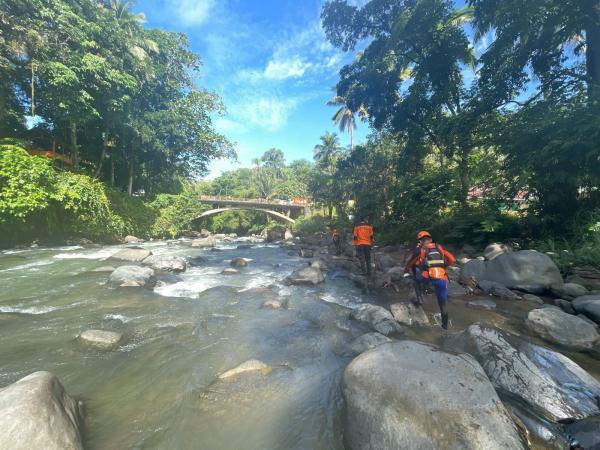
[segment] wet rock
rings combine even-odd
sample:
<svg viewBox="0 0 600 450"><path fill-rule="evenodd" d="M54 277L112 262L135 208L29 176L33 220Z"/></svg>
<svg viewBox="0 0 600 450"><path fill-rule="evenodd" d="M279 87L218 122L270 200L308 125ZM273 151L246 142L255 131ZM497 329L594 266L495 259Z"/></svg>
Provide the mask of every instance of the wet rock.
<svg viewBox="0 0 600 450"><path fill-rule="evenodd" d="M93 329L91 330L87 330L83 332L78 336L78 340L84 344L93 347L106 350L115 348L124 342L124 335L121 333L110 331Z"/></svg>
<svg viewBox="0 0 600 450"><path fill-rule="evenodd" d="M294 239L294 235L293 234L290 230L286 228L284 235L284 239L287 241L293 240Z"/></svg>
<svg viewBox="0 0 600 450"><path fill-rule="evenodd" d="M373 305L368 303L364 303L352 311L351 316L355 319L366 323L376 331L386 336L392 333L403 333L403 329L388 310L380 306Z"/></svg>
<svg viewBox="0 0 600 450"><path fill-rule="evenodd" d="M266 241L269 242L273 242L283 240L285 239L285 235L286 229L287 228L279 226L271 229L267 231L266 237Z"/></svg>
<svg viewBox="0 0 600 450"><path fill-rule="evenodd" d="M144 242L144 240L131 235L127 235L122 241L128 244L133 244L140 243Z"/></svg>
<svg viewBox="0 0 600 450"><path fill-rule="evenodd" d="M232 259L230 263L230 265L234 268L248 267L248 260L244 259L246 258L237 257L233 259Z"/></svg>
<svg viewBox="0 0 600 450"><path fill-rule="evenodd" d="M200 239L196 239L191 242L191 246L195 248L210 248L215 247L216 243L216 240L214 236L210 236L205 238Z"/></svg>
<svg viewBox="0 0 600 450"><path fill-rule="evenodd" d="M576 312L573 307L570 301L569 301L562 299L555 299L554 302L556 306L557 306L566 313L576 315Z"/></svg>
<svg viewBox="0 0 600 450"><path fill-rule="evenodd" d="M555 307L546 307L548 308L536 309L529 312L526 321L528 328L544 339L552 343L558 344L573 350L582 350L591 349L600 336L597 332L596 327L584 321L576 316L568 314Z"/></svg>
<svg viewBox="0 0 600 450"><path fill-rule="evenodd" d="M396 281L394 282L401 281L404 277L404 267L400 266L390 268L386 273L390 277L391 281Z"/></svg>
<svg viewBox="0 0 600 450"><path fill-rule="evenodd" d="M572 305L576 312L580 313L585 315L596 323L600 325L600 295L588 295L580 297L573 300Z"/></svg>
<svg viewBox="0 0 600 450"><path fill-rule="evenodd" d="M262 303L261 308L266 309L287 309L287 301L278 299L268 299Z"/></svg>
<svg viewBox="0 0 600 450"><path fill-rule="evenodd" d="M448 296L451 298L461 297L466 296L469 292L466 288L461 285L456 281L452 280L451 279L448 283Z"/></svg>
<svg viewBox="0 0 600 450"><path fill-rule="evenodd" d="M575 267L570 269L570 274L566 280L568 282L580 284L590 290L600 290L600 270L590 266L585 266L583 267Z"/></svg>
<svg viewBox="0 0 600 450"><path fill-rule="evenodd" d="M392 340L386 336L376 332L372 332L370 333L366 333L352 341L349 346L352 351L359 354L372 349L382 344L392 342Z"/></svg>
<svg viewBox="0 0 600 450"><path fill-rule="evenodd" d="M126 248L120 250L116 253L112 255L109 259L124 261L135 262L140 262L152 255L151 251L143 249L130 248Z"/></svg>
<svg viewBox="0 0 600 450"><path fill-rule="evenodd" d="M115 267L111 266L103 266L90 270L90 272L97 273L110 273L114 271L115 269Z"/></svg>
<svg viewBox="0 0 600 450"><path fill-rule="evenodd" d="M245 250L250 249L254 247L252 244L241 244L237 246L237 249L241 250Z"/></svg>
<svg viewBox="0 0 600 450"><path fill-rule="evenodd" d="M328 269L328 264L322 259L317 259L313 261L310 264L311 267L316 268L322 271L327 271Z"/></svg>
<svg viewBox="0 0 600 450"><path fill-rule="evenodd" d="M395 303L390 306L391 312L394 318L401 324L410 326L415 325L429 325L430 321L422 307L418 306L411 302L406 303Z"/></svg>
<svg viewBox="0 0 600 450"><path fill-rule="evenodd" d="M583 296L588 293L587 289L581 285L573 283L558 284L552 285L550 289L552 294L553 294L559 298L571 300L575 298Z"/></svg>
<svg viewBox="0 0 600 450"><path fill-rule="evenodd" d="M396 261L395 260L392 256L384 254L379 257L377 261L378 265L381 270L386 271L396 265Z"/></svg>
<svg viewBox="0 0 600 450"><path fill-rule="evenodd" d="M212 253L219 253L223 252L223 250L215 247L214 248L210 248L209 252Z"/></svg>
<svg viewBox="0 0 600 450"><path fill-rule="evenodd" d="M187 268L187 263L185 259L181 257L177 256L159 255L152 255L142 261L142 265L149 266L155 270L159 271L170 272L184 272Z"/></svg>
<svg viewBox="0 0 600 450"><path fill-rule="evenodd" d="M478 282L479 286L486 294L505 299L510 300L515 300L519 299L519 296L500 283L491 281L482 280Z"/></svg>
<svg viewBox="0 0 600 450"><path fill-rule="evenodd" d="M532 250L519 251L501 254L490 261L483 261L473 260L465 265L462 272L464 277L472 277L479 283L483 281L490 281L499 283L510 289L515 289L536 294L543 293L553 285L558 285L562 283L562 278L560 272L552 260L545 254Z"/></svg>
<svg viewBox="0 0 600 450"><path fill-rule="evenodd" d="M233 275L241 273L238 270L234 268L225 268L221 273L221 274L226 275Z"/></svg>
<svg viewBox="0 0 600 450"><path fill-rule="evenodd" d="M81 405L67 394L57 377L49 372L40 371L31 374L0 390L0 448L10 450L83 450L82 438L83 418L83 411Z"/></svg>
<svg viewBox="0 0 600 450"><path fill-rule="evenodd" d="M504 244L498 243L494 243L487 246L484 251L484 256L486 260L492 260L501 255L512 251L512 249Z"/></svg>
<svg viewBox="0 0 600 450"><path fill-rule="evenodd" d="M286 282L290 284L297 285L315 285L326 281L321 271L317 268L308 266L304 268L298 269L293 272L286 278Z"/></svg>
<svg viewBox="0 0 600 450"><path fill-rule="evenodd" d="M480 300L475 300L468 302L468 306L473 308L476 309L481 309L492 310L496 309L497 304L493 301L488 299L478 299Z"/></svg>
<svg viewBox="0 0 600 450"><path fill-rule="evenodd" d="M243 373L254 372L259 372L263 374L267 374L272 371L272 367L266 364L261 361L255 359L251 359L243 363L238 366L223 373L217 377L222 380L231 378Z"/></svg>
<svg viewBox="0 0 600 450"><path fill-rule="evenodd" d="M302 248L301 248L298 253L300 257L305 258L313 258L314 256L314 251L310 249Z"/></svg>
<svg viewBox="0 0 600 450"><path fill-rule="evenodd" d="M125 284L132 286L134 283L141 287L153 287L156 281L153 269L147 267L131 266L121 266L111 273L108 282L110 286L121 286Z"/></svg>
<svg viewBox="0 0 600 450"><path fill-rule="evenodd" d="M596 398L600 393L600 383L573 361L563 355L492 327L481 324L473 324L462 333L448 337L444 344L445 348L455 351L470 353L479 361L494 386L524 402L553 421L575 418L581 418L600 413Z"/></svg>
<svg viewBox="0 0 600 450"><path fill-rule="evenodd" d="M446 353L435 346L413 341L401 341L382 345L360 355L349 364L343 375L343 393L346 403L345 426L345 447L351 450L376 449L481 449L492 450L524 448L517 429L479 364L468 355Z"/></svg>
<svg viewBox="0 0 600 450"><path fill-rule="evenodd" d="M525 301L527 301L541 305L544 304L544 301L539 297L535 295L531 294L524 294L521 298Z"/></svg>
<svg viewBox="0 0 600 450"><path fill-rule="evenodd" d="M576 439L583 449L596 450L600 449L600 415L587 418L575 422L565 426L565 431L571 436Z"/></svg>

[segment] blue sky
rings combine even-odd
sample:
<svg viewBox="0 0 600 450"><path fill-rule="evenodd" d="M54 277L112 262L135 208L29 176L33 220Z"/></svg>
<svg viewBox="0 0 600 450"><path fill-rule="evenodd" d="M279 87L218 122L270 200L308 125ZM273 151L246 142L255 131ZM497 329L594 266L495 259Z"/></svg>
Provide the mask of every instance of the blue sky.
<svg viewBox="0 0 600 450"><path fill-rule="evenodd" d="M319 16L323 0L139 0L134 10L146 13L147 26L187 33L192 50L200 54L203 60L202 76L198 81L198 85L214 91L221 96L228 111L227 116L215 118L215 127L236 144L239 162L217 161L212 165L210 177L218 176L222 171L242 166L250 166L250 160L273 146L284 150L288 162L300 158L312 159L312 149L325 131L337 131L331 120L336 108L325 105L332 96L340 68L354 58L353 53L346 54L332 47L326 40L320 25ZM364 140L369 131L367 123L359 123L354 142ZM343 145L349 145L349 136L345 133L340 136ZM366 2L362 0L353 0L357 4Z"/></svg>

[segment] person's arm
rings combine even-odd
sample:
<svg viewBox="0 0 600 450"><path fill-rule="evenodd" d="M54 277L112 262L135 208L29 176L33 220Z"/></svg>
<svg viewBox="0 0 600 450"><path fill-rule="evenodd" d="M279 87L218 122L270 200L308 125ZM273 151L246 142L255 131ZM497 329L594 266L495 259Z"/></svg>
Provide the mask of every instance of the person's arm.
<svg viewBox="0 0 600 450"><path fill-rule="evenodd" d="M404 271L407 272L417 265L418 262L420 258L420 247L417 247L413 252L412 256L408 262L405 266Z"/></svg>
<svg viewBox="0 0 600 450"><path fill-rule="evenodd" d="M456 257L453 254L441 247L442 253L447 262L448 267L449 266L453 265L456 261Z"/></svg>
<svg viewBox="0 0 600 450"><path fill-rule="evenodd" d="M357 231L357 227L354 227L353 230L353 242L357 241L358 239Z"/></svg>
<svg viewBox="0 0 600 450"><path fill-rule="evenodd" d="M370 229L370 237L371 245L375 244L374 243L374 231L372 226Z"/></svg>

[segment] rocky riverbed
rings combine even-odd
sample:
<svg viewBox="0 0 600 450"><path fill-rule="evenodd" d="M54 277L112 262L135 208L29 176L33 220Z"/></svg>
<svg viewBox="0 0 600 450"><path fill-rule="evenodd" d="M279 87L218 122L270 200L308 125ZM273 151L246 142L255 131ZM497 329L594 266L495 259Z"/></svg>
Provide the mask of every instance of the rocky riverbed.
<svg viewBox="0 0 600 450"><path fill-rule="evenodd" d="M132 237L120 246L77 246L7 250L0 253L0 274L4 288L0 295L0 417L0 448L87 449L122 448L213 448L226 449L501 448L564 449L579 442L586 449L600 444L597 426L600 406L599 276L589 267L561 275L549 256L532 251L517 252L496 244L479 253L470 248L456 249L461 264L451 271L451 330L442 332L434 296L428 295L423 310L412 304L412 284L401 273L406 248L396 247L379 248L374 254L375 275L367 279L360 274L348 246L339 257L331 253L328 240L317 235L295 240L291 235L272 233L267 240L220 235L166 242L143 242Z"/></svg>

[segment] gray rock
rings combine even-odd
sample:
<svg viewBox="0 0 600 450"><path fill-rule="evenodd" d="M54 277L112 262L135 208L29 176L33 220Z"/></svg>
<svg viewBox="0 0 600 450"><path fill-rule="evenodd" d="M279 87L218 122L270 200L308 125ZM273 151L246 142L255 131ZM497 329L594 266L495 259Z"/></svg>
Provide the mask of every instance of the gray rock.
<svg viewBox="0 0 600 450"><path fill-rule="evenodd" d="M378 259L378 264L381 270L386 271L391 268L395 266L396 262L394 258L392 256L384 254L385 255L381 255Z"/></svg>
<svg viewBox="0 0 600 450"><path fill-rule="evenodd" d="M351 316L355 319L366 323L376 331L386 336L392 333L403 333L403 329L388 310L380 306L373 305L368 303L364 303L352 311Z"/></svg>
<svg viewBox="0 0 600 450"><path fill-rule="evenodd" d="M325 279L320 269L315 268L309 266L304 268L296 270L286 278L286 282L290 284L297 285L315 285L324 282Z"/></svg>
<svg viewBox="0 0 600 450"><path fill-rule="evenodd" d="M559 284L552 285L550 289L553 294L558 297L564 299L572 300L572 299L586 295L589 291L581 285L573 283L561 283Z"/></svg>
<svg viewBox="0 0 600 450"><path fill-rule="evenodd" d="M429 325L430 323L429 319L421 306L417 306L411 302L407 303L395 303L390 306L391 312L393 316L399 323L410 326L415 325Z"/></svg>
<svg viewBox="0 0 600 450"><path fill-rule="evenodd" d="M238 270L234 268L225 268L221 273L221 274L226 275L232 275L239 274L239 270Z"/></svg>
<svg viewBox="0 0 600 450"><path fill-rule="evenodd" d="M562 299L555 299L554 302L556 306L557 306L566 313L576 315L576 312L573 307L570 301L569 301Z"/></svg>
<svg viewBox="0 0 600 450"><path fill-rule="evenodd" d="M572 305L576 312L580 313L585 315L596 323L600 325L600 295L588 295L580 297L573 300Z"/></svg>
<svg viewBox="0 0 600 450"><path fill-rule="evenodd" d="M111 273L108 281L110 286L121 286L124 284L132 285L134 283L141 287L152 287L156 282L153 269L147 267L131 266L121 266Z"/></svg>
<svg viewBox="0 0 600 450"><path fill-rule="evenodd" d="M90 270L90 272L97 273L112 273L115 269L115 267L111 266L103 266Z"/></svg>
<svg viewBox="0 0 600 450"><path fill-rule="evenodd" d="M298 253L300 257L305 258L313 258L314 256L314 251L310 249L302 248L301 248Z"/></svg>
<svg viewBox="0 0 600 450"><path fill-rule="evenodd" d="M134 244L144 242L144 240L131 235L127 235L123 240L125 243L130 244Z"/></svg>
<svg viewBox="0 0 600 450"><path fill-rule="evenodd" d="M122 333L104 330L87 330L78 335L78 340L82 343L96 348L105 349L112 349L117 347L124 342L124 337Z"/></svg>
<svg viewBox="0 0 600 450"><path fill-rule="evenodd" d="M349 346L352 351L359 354L372 349L382 344L388 343L393 341L391 339L377 332L371 332L362 335L351 342Z"/></svg>
<svg viewBox="0 0 600 450"><path fill-rule="evenodd" d="M265 309L286 309L287 307L287 301L276 299L268 299L262 303L261 307Z"/></svg>
<svg viewBox="0 0 600 450"><path fill-rule="evenodd" d="M216 239L213 235L208 237L199 239L196 239L191 242L191 246L195 248L210 248L215 247L216 243Z"/></svg>
<svg viewBox="0 0 600 450"><path fill-rule="evenodd" d="M462 333L448 337L444 343L445 347L455 351L468 352L478 360L495 387L519 399L546 416L550 420L555 421L573 418L583 418L600 412L596 398L600 393L600 383L574 362L561 354L509 334L495 328L480 324L473 324Z"/></svg>
<svg viewBox="0 0 600 450"><path fill-rule="evenodd" d="M248 265L248 260L244 259L246 258L237 257L233 259L232 259L230 263L231 267L236 268L247 267Z"/></svg>
<svg viewBox="0 0 600 450"><path fill-rule="evenodd" d="M565 431L576 439L582 447L583 449L596 450L600 449L600 415L589 417L565 426Z"/></svg>
<svg viewBox="0 0 600 450"><path fill-rule="evenodd" d="M471 261L464 266L462 273L464 277L472 277L479 283L483 281L491 281L499 283L510 289L515 289L536 294L543 293L553 285L558 285L562 283L562 278L559 270L551 259L545 254L532 250L505 253L497 256L492 261Z"/></svg>
<svg viewBox="0 0 600 450"><path fill-rule="evenodd" d="M478 285L486 294L495 296L501 298L511 300L515 300L519 299L519 296L500 283L492 281L482 280L478 281Z"/></svg>
<svg viewBox="0 0 600 450"><path fill-rule="evenodd" d="M350 450L377 449L481 449L492 450L525 448L521 440L517 429L479 364L468 355L459 355L447 353L432 345L411 341L401 341L382 345L360 355L351 362L345 370L343 378L343 394L346 402L345 425L345 447Z"/></svg>
<svg viewBox="0 0 600 450"><path fill-rule="evenodd" d="M498 243L494 243L487 246L484 251L484 257L488 260L492 260L501 255L512 251L512 249L504 244Z"/></svg>
<svg viewBox="0 0 600 450"><path fill-rule="evenodd" d="M390 277L391 281L396 281L394 282L401 281L404 277L404 267L400 266L390 268L386 273Z"/></svg>
<svg viewBox="0 0 600 450"><path fill-rule="evenodd" d="M286 228L284 235L284 239L287 241L293 240L294 239L294 235L293 234L290 230Z"/></svg>
<svg viewBox="0 0 600 450"><path fill-rule="evenodd" d="M317 259L313 261L310 264L311 267L318 269L322 271L327 271L328 269L328 264L322 259Z"/></svg>
<svg viewBox="0 0 600 450"><path fill-rule="evenodd" d="M448 285L448 296L451 298L461 297L466 296L469 292L467 289L454 280L449 280Z"/></svg>
<svg viewBox="0 0 600 450"><path fill-rule="evenodd" d="M531 294L524 294L521 298L525 301L527 301L541 305L544 304L544 301L539 297L535 295Z"/></svg>
<svg viewBox="0 0 600 450"><path fill-rule="evenodd" d="M152 255L142 261L142 265L149 266L155 270L159 271L170 272L181 272L185 271L187 267L187 263L185 259L181 257L177 256L159 255Z"/></svg>
<svg viewBox="0 0 600 450"><path fill-rule="evenodd" d="M528 328L541 337L549 342L561 345L572 350L582 350L591 349L600 336L597 332L596 327L581 319L576 316L568 314L555 307L536 309L529 312L526 321Z"/></svg>
<svg viewBox="0 0 600 450"><path fill-rule="evenodd" d="M285 234L286 228L284 227L279 226L271 229L267 231L266 238L267 242L271 242L283 240L285 239Z"/></svg>
<svg viewBox="0 0 600 450"><path fill-rule="evenodd" d="M112 255L109 259L124 261L135 262L141 262L152 254L152 252L148 250L142 249L126 248L120 250L116 253Z"/></svg>
<svg viewBox="0 0 600 450"><path fill-rule="evenodd" d="M48 372L40 371L31 374L0 390L0 448L9 450L83 450L82 438L83 418L83 412L80 404L69 396L56 376Z"/></svg>
<svg viewBox="0 0 600 450"><path fill-rule="evenodd" d="M228 379L244 373L253 372L259 372L266 375L272 371L272 367L266 364L261 361L254 359L246 361L238 366L223 373L218 376L219 379Z"/></svg>
<svg viewBox="0 0 600 450"><path fill-rule="evenodd" d="M477 309L481 309L492 310L496 309L497 304L493 301L488 299L480 299L478 300L474 300L467 303L468 306Z"/></svg>

